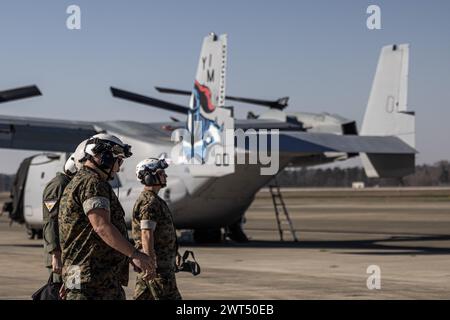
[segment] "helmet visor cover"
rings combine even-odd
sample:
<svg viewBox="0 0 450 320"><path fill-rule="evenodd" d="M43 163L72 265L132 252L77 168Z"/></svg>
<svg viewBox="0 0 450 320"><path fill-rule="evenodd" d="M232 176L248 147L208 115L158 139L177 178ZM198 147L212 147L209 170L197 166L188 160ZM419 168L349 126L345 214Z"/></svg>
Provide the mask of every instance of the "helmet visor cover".
<svg viewBox="0 0 450 320"><path fill-rule="evenodd" d="M115 158L119 157L123 158L127 158L132 157L131 146L127 144L120 145L114 142L100 139L99 138L95 138L87 141L86 146L93 145L90 149L86 148L86 153L93 155L101 154L104 152L111 152Z"/></svg>
<svg viewBox="0 0 450 320"><path fill-rule="evenodd" d="M115 145L112 145L111 150L114 156L116 157L129 158L132 154L130 145L126 144L122 146L117 144L113 144Z"/></svg>

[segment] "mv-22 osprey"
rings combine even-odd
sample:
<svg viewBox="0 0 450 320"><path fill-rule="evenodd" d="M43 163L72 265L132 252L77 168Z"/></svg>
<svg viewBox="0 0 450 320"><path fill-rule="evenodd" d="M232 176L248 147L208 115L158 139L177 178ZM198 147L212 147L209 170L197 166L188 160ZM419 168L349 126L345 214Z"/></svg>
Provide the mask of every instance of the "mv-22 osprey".
<svg viewBox="0 0 450 320"><path fill-rule="evenodd" d="M222 228L227 228L232 239L245 242L246 238L241 228L241 221L257 192L271 180L276 173L288 166L309 166L323 164L360 156L368 177L400 177L413 173L415 165L415 114L407 110L407 93L409 45L388 45L382 48L360 134L354 121L326 113L288 113L284 111L288 103L288 97L273 101L225 96L225 84L227 53L227 36L211 34L204 38L194 86L191 92L175 89L157 88L160 92L191 95L189 108L184 106L115 88L111 88L112 95L116 97L186 115L186 122L181 122L174 118L172 122L160 123L128 121L89 122L0 116L0 148L39 150L46 152L25 160L19 168L12 194L12 205L9 209L11 219L26 224L29 231L36 234L42 227L42 208L41 197L44 186L62 167L67 157L81 141L99 132L107 132L118 136L132 146L133 157L127 160L117 178L112 183L127 214L126 219L130 223L131 209L142 187L135 177L135 166L141 160L148 157L163 157L170 159L175 144L173 140L174 132L183 128L191 133L191 139L182 140L180 149L189 158L203 158L205 149L219 141L226 128L250 132L260 140L263 135L267 141L278 140L278 147L272 155L277 155L278 169L268 175L260 172L271 164L251 163L238 163L229 158L212 166L203 162L195 164L185 163L172 164L167 170L168 184L162 195L170 205L177 229L194 229L194 238L199 241L210 241L220 239ZM234 119L232 108L225 106L225 101L236 101L269 107L268 111L258 115L250 113L247 119ZM0 92L0 102L40 95L39 89L34 86ZM239 152L252 153L247 137ZM231 149L239 149L238 142L234 141ZM194 122L203 124L199 133ZM240 153L231 153L235 159Z"/></svg>

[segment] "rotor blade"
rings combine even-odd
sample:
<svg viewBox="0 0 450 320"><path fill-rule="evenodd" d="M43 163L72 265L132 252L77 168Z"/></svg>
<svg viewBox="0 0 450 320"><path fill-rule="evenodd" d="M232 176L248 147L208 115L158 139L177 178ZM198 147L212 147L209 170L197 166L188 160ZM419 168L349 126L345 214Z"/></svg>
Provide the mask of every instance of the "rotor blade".
<svg viewBox="0 0 450 320"><path fill-rule="evenodd" d="M155 88L158 92L171 94L186 95L191 95L192 92L191 91L183 90L174 89L161 87L156 87L155 85Z"/></svg>
<svg viewBox="0 0 450 320"><path fill-rule="evenodd" d="M289 97L280 98L280 99L274 101L257 99L247 98L240 97L226 96L226 99L229 100L236 101L244 103L252 104L270 107L270 108L282 110L287 107L288 103Z"/></svg>
<svg viewBox="0 0 450 320"><path fill-rule="evenodd" d="M0 91L0 103L22 99L38 96L42 95L42 94L38 87L34 85L30 86L29 86L18 88L2 91Z"/></svg>
<svg viewBox="0 0 450 320"><path fill-rule="evenodd" d="M228 100L251 104L264 106L276 109L282 110L288 106L289 97L284 97L274 101L248 98L231 96L224 97ZM171 94L184 95L190 95L191 93L190 91L161 87L154 87L158 92Z"/></svg>
<svg viewBox="0 0 450 320"><path fill-rule="evenodd" d="M150 97L145 96L113 87L110 87L111 92L114 97L120 98L131 101L163 109L184 114L188 114L190 110L188 107L183 106Z"/></svg>

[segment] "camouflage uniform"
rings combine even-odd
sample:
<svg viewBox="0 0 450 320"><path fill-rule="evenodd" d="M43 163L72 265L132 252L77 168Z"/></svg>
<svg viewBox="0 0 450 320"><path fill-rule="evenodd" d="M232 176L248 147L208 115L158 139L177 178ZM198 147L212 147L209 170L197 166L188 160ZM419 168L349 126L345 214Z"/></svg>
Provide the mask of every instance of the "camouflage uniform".
<svg viewBox="0 0 450 320"><path fill-rule="evenodd" d="M142 249L141 230L141 221L151 221L156 223L156 228L153 233L154 244L157 266L157 277L149 281L144 281L141 274L137 276L136 282L134 299L141 300L162 300L166 299L177 300L183 299L177 287L175 275L176 267L177 243L175 227L174 227L172 215L165 201L152 191L148 190L144 190L138 198L133 210L132 233L137 249Z"/></svg>
<svg viewBox="0 0 450 320"><path fill-rule="evenodd" d="M59 219L60 242L62 250L63 270L63 280L68 292L66 299L125 299L125 294L121 285L128 285L129 267L129 258L106 244L94 230L86 214L93 209L104 209L110 212L111 223L115 226L124 237L128 239L127 229L124 218L124 211L109 183L103 179L97 171L88 167L83 167L74 177L65 190L62 198Z"/></svg>
<svg viewBox="0 0 450 320"><path fill-rule="evenodd" d="M48 269L49 273L52 272L52 251L61 251L59 241L58 219L59 207L59 203L65 188L70 181L70 177L64 173L58 172L56 175L46 186L43 193L43 231L45 262L45 267ZM57 274L53 274L53 282L61 282L61 276Z"/></svg>

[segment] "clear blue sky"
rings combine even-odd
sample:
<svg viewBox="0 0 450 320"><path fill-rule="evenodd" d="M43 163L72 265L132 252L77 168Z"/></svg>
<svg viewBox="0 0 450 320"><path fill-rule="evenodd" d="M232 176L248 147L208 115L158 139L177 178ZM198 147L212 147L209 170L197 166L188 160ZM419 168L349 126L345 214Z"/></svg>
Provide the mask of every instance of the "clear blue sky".
<svg viewBox="0 0 450 320"><path fill-rule="evenodd" d="M229 94L263 98L291 97L289 110L336 113L361 123L380 49L383 45L395 43L411 43L409 107L417 112L417 143L419 163L432 163L441 159L450 159L450 13L450 0L423 1L400 0L392 1L336 0L320 1L118 1L57 0L51 1L2 0L0 6L0 88L4 89L34 83L38 84L45 96L0 105L0 114L66 119L95 120L125 119L143 121L168 120L170 113L141 106L112 98L108 89L111 85L187 104L187 98L163 96L154 91L153 86L160 85L191 89L203 35L212 32L229 34L229 55L227 90ZM1 172L14 172L20 160L32 152L0 149ZM82 12L82 29L77 31L66 30L66 7L71 4L80 5ZM366 28L366 9L370 3L380 5L382 14L382 30L371 31ZM244 117L249 110L260 111L257 107L236 104L238 116Z"/></svg>

